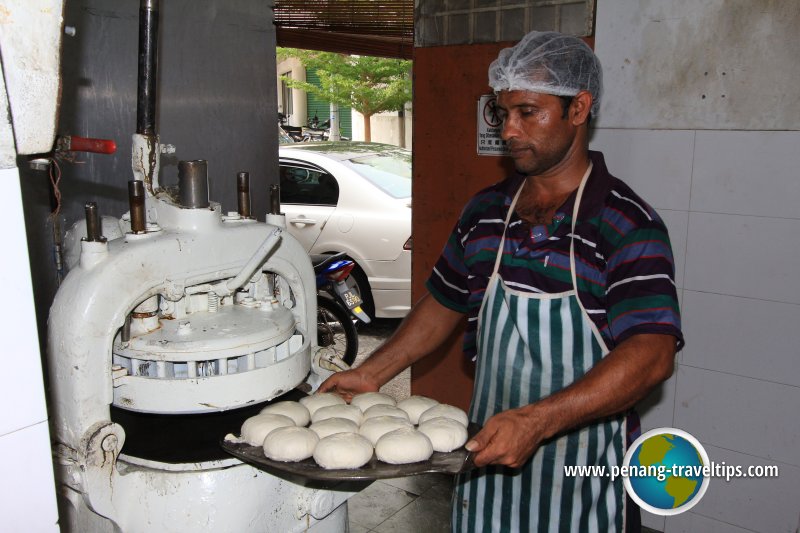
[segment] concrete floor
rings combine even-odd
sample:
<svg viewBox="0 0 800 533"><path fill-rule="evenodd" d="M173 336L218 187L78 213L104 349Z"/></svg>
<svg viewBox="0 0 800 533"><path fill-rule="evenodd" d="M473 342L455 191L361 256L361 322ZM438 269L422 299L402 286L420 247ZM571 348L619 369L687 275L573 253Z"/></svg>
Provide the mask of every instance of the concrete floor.
<svg viewBox="0 0 800 533"><path fill-rule="evenodd" d="M442 474L426 474L410 477L375 481L367 488L349 500L348 505L350 533L378 532L383 533L434 533L450 531L450 509L454 477ZM401 320L387 319L376 319L370 324L360 324L359 329L359 349L355 367L373 352L378 346L392 334ZM400 401L410 395L410 368L383 386L380 390Z"/></svg>

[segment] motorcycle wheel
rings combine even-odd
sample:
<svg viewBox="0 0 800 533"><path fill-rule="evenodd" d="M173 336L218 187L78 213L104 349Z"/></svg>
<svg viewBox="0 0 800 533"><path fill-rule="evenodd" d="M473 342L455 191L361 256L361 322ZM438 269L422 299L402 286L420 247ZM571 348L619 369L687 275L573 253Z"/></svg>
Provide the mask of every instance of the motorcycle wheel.
<svg viewBox="0 0 800 533"><path fill-rule="evenodd" d="M338 356L348 365L352 365L356 358L358 347L358 337L355 325L348 311L336 302L323 297L318 297L318 346L333 349Z"/></svg>

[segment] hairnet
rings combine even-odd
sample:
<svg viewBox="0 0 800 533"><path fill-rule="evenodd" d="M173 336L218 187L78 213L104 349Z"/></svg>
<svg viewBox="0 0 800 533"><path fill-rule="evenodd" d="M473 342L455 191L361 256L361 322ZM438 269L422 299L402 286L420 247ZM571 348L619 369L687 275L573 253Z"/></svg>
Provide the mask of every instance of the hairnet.
<svg viewBox="0 0 800 533"><path fill-rule="evenodd" d="M517 45L502 50L495 61L489 67L489 84L496 92L504 90L523 90L559 96L573 96L583 90L589 91L593 97L592 114L596 116L599 108L602 85L602 71L597 57L585 42L576 37L554 32L529 32Z"/></svg>

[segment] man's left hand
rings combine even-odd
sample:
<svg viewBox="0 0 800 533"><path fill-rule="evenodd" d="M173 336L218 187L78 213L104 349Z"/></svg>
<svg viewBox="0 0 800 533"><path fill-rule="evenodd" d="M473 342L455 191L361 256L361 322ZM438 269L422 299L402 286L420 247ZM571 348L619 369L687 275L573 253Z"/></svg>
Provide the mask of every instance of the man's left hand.
<svg viewBox="0 0 800 533"><path fill-rule="evenodd" d="M503 465L513 468L519 468L528 460L547 436L545 423L544 419L536 414L532 405L522 408L503 411L493 416L487 421L482 430L471 439L465 446L468 451L475 452L474 464L479 467L490 464Z"/></svg>

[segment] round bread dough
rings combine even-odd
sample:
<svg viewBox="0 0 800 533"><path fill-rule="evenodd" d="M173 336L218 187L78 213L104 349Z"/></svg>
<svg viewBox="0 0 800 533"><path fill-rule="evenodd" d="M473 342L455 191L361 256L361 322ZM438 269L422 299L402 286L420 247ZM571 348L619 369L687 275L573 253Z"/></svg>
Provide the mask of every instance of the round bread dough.
<svg viewBox="0 0 800 533"><path fill-rule="evenodd" d="M351 420L343 418L329 418L311 424L309 429L315 432L318 436L321 439L333 434L340 433L348 433L346 432L358 433L359 427L356 423Z"/></svg>
<svg viewBox="0 0 800 533"><path fill-rule="evenodd" d="M418 424L419 418L422 413L428 409L438 404L439 402L433 399L422 396L412 396L398 403L397 406L402 409L408 414L410 420L414 425Z"/></svg>
<svg viewBox="0 0 800 533"><path fill-rule="evenodd" d="M337 433L324 438L319 441L313 453L314 460L322 467L326 469L353 469L358 468L369 462L373 454L373 447L367 439L356 433Z"/></svg>
<svg viewBox="0 0 800 533"><path fill-rule="evenodd" d="M311 420L313 423L330 418L343 418L351 420L358 425L360 425L363 417L361 410L355 406L345 404L343 405L333 405L317 409L313 414Z"/></svg>
<svg viewBox="0 0 800 533"><path fill-rule="evenodd" d="M392 464L404 464L417 462L427 460L433 454L433 447L428 437L422 433L412 428L401 428L385 434L378 441L375 447L376 456L381 461Z"/></svg>
<svg viewBox="0 0 800 533"><path fill-rule="evenodd" d="M436 418L441 417L449 418L462 424L466 428L468 425L468 416L464 411L457 407L445 404L440 404L435 406L434 406L422 413L419 418L419 423L420 425L426 421Z"/></svg>
<svg viewBox="0 0 800 533"><path fill-rule="evenodd" d="M394 430L404 428L413 428L413 425L407 420L401 418L390 416L381 416L368 419L363 422L358 432L363 436L370 440L373 445L376 445L377 441L385 434Z"/></svg>
<svg viewBox="0 0 800 533"><path fill-rule="evenodd" d="M403 410L397 407L389 405L379 404L368 408L364 413L362 424L368 419L380 416L390 416L400 418L405 420L409 420L408 414Z"/></svg>
<svg viewBox="0 0 800 533"><path fill-rule="evenodd" d="M334 405L345 405L346 403L342 397L335 393L318 393L313 395L307 396L300 399L299 402L307 408L311 416L313 416L316 410L323 407Z"/></svg>
<svg viewBox="0 0 800 533"><path fill-rule="evenodd" d="M450 418L442 417L437 417L421 422L417 430L426 435L429 439L435 452L450 452L464 445L468 437L467 429L459 422Z"/></svg>
<svg viewBox="0 0 800 533"><path fill-rule="evenodd" d="M283 427L274 430L268 434L264 441L263 447L265 456L276 461L293 462L304 460L312 456L319 439L316 433L305 427Z"/></svg>
<svg viewBox="0 0 800 533"><path fill-rule="evenodd" d="M286 416L269 413L257 415L249 418L244 422L241 428L241 437L249 444L255 446L262 446L267 435L272 431L278 428L283 427L295 426L294 420Z"/></svg>
<svg viewBox="0 0 800 533"><path fill-rule="evenodd" d="M303 427L309 424L310 418L310 414L307 408L298 402L290 401L281 401L267 406L262 409L260 413L269 413L282 415L293 419L296 426Z"/></svg>
<svg viewBox="0 0 800 533"><path fill-rule="evenodd" d="M363 412L375 405L386 405L395 406L396 404L395 400L390 396L386 394L378 392L368 392L356 395L351 399L350 404L359 407Z"/></svg>

